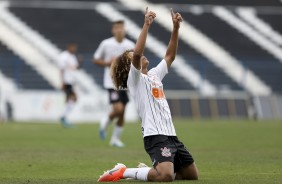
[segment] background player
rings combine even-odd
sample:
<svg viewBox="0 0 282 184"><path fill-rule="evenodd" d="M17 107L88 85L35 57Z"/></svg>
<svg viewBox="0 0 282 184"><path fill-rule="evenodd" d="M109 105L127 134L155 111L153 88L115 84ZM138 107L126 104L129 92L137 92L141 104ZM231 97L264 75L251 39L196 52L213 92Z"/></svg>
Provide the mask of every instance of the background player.
<svg viewBox="0 0 282 184"><path fill-rule="evenodd" d="M171 8L171 13L173 25L173 29L165 57L156 67L148 71L148 67L149 61L143 56L148 31L151 24L156 16L155 12L149 12L147 7L145 17L145 22L140 35L137 41L134 52L128 51L121 55L117 61L112 64L112 73L115 85L119 89L128 88L130 93L134 100L138 113L142 120L142 128L143 132L145 149L150 156L153 163L154 168L145 167L143 168L127 168L122 164L118 164L111 170L103 174L98 181L116 181L123 178L133 178L145 181L156 181L169 182L175 179L180 180L194 180L198 179L198 173L197 168L191 155L182 143L178 139L173 125L169 107L163 92L163 87L162 80L168 72L168 70L175 58L178 45L178 33L182 16L178 13L175 14Z"/></svg>
<svg viewBox="0 0 282 184"><path fill-rule="evenodd" d="M64 112L61 118L61 122L64 127L72 127L72 123L71 125L68 120L68 116L71 112L77 100L77 96L73 89L73 85L75 81L75 73L78 68L79 68L81 61L82 63L82 58L79 63L78 60L75 54L77 51L77 45L73 43L69 43L71 44L68 44L66 50L61 53L58 60L60 69L61 71L62 89L63 89L66 95L66 103Z"/></svg>
<svg viewBox="0 0 282 184"><path fill-rule="evenodd" d="M128 49L133 49L135 44L131 41L125 38L125 32L124 21L121 20L113 22L112 31L113 37L103 40L100 44L94 55L93 62L98 65L104 67L104 88L108 90L110 104L112 105L112 109L110 113L105 116L100 122L100 136L103 141L106 137L106 131L109 124L117 117L117 122L115 127L110 141L110 145L118 147L123 147L124 145L122 141L120 140L123 129L124 123L124 119L125 107L129 100L126 91L118 91L114 90L114 86L110 74L110 68L111 64L116 58L118 56Z"/></svg>

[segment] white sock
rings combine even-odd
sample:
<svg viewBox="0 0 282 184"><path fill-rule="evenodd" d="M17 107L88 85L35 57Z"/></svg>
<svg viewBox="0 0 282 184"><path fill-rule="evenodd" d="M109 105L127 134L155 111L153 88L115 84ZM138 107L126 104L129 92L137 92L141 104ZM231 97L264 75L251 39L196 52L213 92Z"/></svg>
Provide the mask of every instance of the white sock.
<svg viewBox="0 0 282 184"><path fill-rule="evenodd" d="M101 119L100 126L101 129L106 130L111 121L110 121L108 113L106 116Z"/></svg>
<svg viewBox="0 0 282 184"><path fill-rule="evenodd" d="M70 100L66 102L65 109L63 115L64 118L67 118L68 114L72 111L75 105L75 101L71 100Z"/></svg>
<svg viewBox="0 0 282 184"><path fill-rule="evenodd" d="M147 177L149 172L151 169L152 168L146 167L142 168L127 168L124 173L123 176L125 178L131 178L144 181L147 181Z"/></svg>
<svg viewBox="0 0 282 184"><path fill-rule="evenodd" d="M111 140L116 140L117 138L119 141L123 130L123 127L122 127L115 125L112 136Z"/></svg>

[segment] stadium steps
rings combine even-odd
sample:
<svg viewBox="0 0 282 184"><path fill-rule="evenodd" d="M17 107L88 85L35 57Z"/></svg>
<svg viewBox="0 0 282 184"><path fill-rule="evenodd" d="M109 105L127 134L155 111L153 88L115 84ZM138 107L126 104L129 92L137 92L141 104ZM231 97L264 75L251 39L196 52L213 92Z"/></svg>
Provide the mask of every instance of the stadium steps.
<svg viewBox="0 0 282 184"><path fill-rule="evenodd" d="M84 61L82 67L91 77L95 79L99 86L103 86L103 70L99 67L92 64L92 57L95 50L98 46L100 41L105 38L110 36L111 27L110 23L105 23L105 19L101 18L94 10L78 10L56 9L34 8L13 8L13 7L9 9L15 14L25 21L30 26L35 29L39 32L45 37L49 39L56 45L61 49L65 48L67 43L73 42L78 45L78 53L84 56ZM95 25L96 21L103 25L102 27ZM39 14L40 14L40 18L33 16Z"/></svg>
<svg viewBox="0 0 282 184"><path fill-rule="evenodd" d="M16 16L9 11L6 11L6 16L10 23L12 28L16 31L28 42L34 47L37 48L38 54L45 56L45 60L40 59L42 65L47 66L43 70L39 70L42 75L47 79L51 79L59 85L54 85L58 90L61 86L61 81L59 75L60 71L58 65L57 60L61 50L59 49L53 44L39 33L35 30L34 30ZM96 85L92 78L88 76L85 72L81 71L77 71L76 74L77 84L77 88L80 92L87 93L95 93L95 92L99 93L100 89L98 85ZM34 61L33 63L36 68L39 64ZM34 59L33 57L29 59ZM49 73L49 75L45 74ZM48 65L48 70L47 68Z"/></svg>
<svg viewBox="0 0 282 184"><path fill-rule="evenodd" d="M272 42L270 39L266 38L260 33L245 22L239 18L231 11L227 8L221 7L216 7L214 8L213 9L213 14L219 18L220 19L224 21L232 27L236 29L238 31L243 34L257 45L261 47L262 49L267 51L268 53L272 55L282 63L282 49Z"/></svg>
<svg viewBox="0 0 282 184"><path fill-rule="evenodd" d="M227 87L231 90L241 90L243 89L231 79L218 68L214 65L206 58L204 57L195 50L188 45L186 44L180 39L179 42L178 54L183 56L188 64L192 66L200 72L204 78L209 80L210 81L219 88L223 87ZM158 24L153 24L151 28L150 27L150 31L157 39L161 40L165 40L167 44L171 33L169 32ZM130 17L141 26L143 23L143 14L139 11L121 11L125 14Z"/></svg>
<svg viewBox="0 0 282 184"><path fill-rule="evenodd" d="M252 26L253 28L266 37L269 38L270 41L277 45L282 46L282 37L281 33L273 28L270 24L257 16L258 12L258 10L256 10L253 8L237 8L236 12L239 16L242 19ZM282 11L282 8L279 8L280 11ZM280 18L282 18L281 15ZM277 9L278 11L278 8Z"/></svg>
<svg viewBox="0 0 282 184"><path fill-rule="evenodd" d="M258 18L262 19L264 21L276 31L281 35L282 35L282 26L281 22L282 18L282 14L269 14L261 13L257 13ZM280 46L282 46L281 44ZM282 12L282 9L281 10Z"/></svg>
<svg viewBox="0 0 282 184"><path fill-rule="evenodd" d="M275 58L267 52L250 40L245 36L237 31L233 28L212 14L206 13L199 15L195 15L191 13L184 13L183 17L184 16L189 17L189 21L198 29L203 32L212 39L217 41L217 43L225 48L229 52L239 60L240 60L245 67L251 70L262 80L271 87L273 91L281 92L282 88L282 82L279 77L281 74L282 68L282 64ZM218 26L212 26L216 24ZM226 35L223 38L222 35ZM209 24L212 22L213 25Z"/></svg>
<svg viewBox="0 0 282 184"><path fill-rule="evenodd" d="M9 50L1 43L0 44L0 69L4 75L13 80L13 81L17 86L18 88L25 89L47 90L51 90L54 89L49 83L30 66L25 63L24 61Z"/></svg>
<svg viewBox="0 0 282 184"><path fill-rule="evenodd" d="M58 81L57 79L56 81L56 74L59 76L59 72L55 73L53 70L53 66L48 63L46 56L40 53L34 45L33 47L32 43L31 43L24 39L24 38L18 31L13 28L12 24L14 23L7 13L8 10L4 7L0 7L0 28L1 26L0 33L0 41L7 47L16 54L27 64L33 67L38 73L39 74L47 80L49 84L56 88L60 85Z"/></svg>

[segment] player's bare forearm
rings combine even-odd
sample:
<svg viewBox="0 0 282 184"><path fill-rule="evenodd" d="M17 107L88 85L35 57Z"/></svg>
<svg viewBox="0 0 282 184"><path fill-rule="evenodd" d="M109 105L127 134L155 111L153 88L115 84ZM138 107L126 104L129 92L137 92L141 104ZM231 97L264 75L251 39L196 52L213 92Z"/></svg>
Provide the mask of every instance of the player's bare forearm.
<svg viewBox="0 0 282 184"><path fill-rule="evenodd" d="M137 40L135 47L133 56L133 60L132 64L134 65L136 69L141 69L141 63L140 59L142 56L144 52L147 36L149 28L153 21L156 16L156 15L154 12L150 11L148 11L148 7L146 8L144 24L138 39Z"/></svg>
<svg viewBox="0 0 282 184"><path fill-rule="evenodd" d="M103 67L110 67L111 63L105 62L105 61L101 59L96 59L98 60L94 59L93 60L92 62L97 65Z"/></svg>
<svg viewBox="0 0 282 184"><path fill-rule="evenodd" d="M136 44L134 51L133 58L133 65L134 65L136 69L141 69L141 61L140 59L144 52L147 36L148 31L149 29L149 25L145 24L144 25L137 41Z"/></svg>
<svg viewBox="0 0 282 184"><path fill-rule="evenodd" d="M174 26L172 33L171 32L171 36L168 46L166 53L165 58L166 61L168 66L172 66L171 65L175 58L177 53L178 43L178 36L179 28L175 28Z"/></svg>
<svg viewBox="0 0 282 184"><path fill-rule="evenodd" d="M166 53L165 58L166 61L168 66L172 66L171 65L175 58L177 53L178 43L178 37L180 25L180 22L182 22L182 18L180 14L178 13L175 14L171 8L171 14L173 25L173 29L171 35L171 36Z"/></svg>

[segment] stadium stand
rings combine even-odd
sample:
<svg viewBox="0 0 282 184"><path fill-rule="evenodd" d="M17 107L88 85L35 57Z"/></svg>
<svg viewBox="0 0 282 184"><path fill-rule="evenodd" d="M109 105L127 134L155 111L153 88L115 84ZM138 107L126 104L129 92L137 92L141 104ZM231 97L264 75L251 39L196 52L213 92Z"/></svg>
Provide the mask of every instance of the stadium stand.
<svg viewBox="0 0 282 184"><path fill-rule="evenodd" d="M53 90L54 88L40 75L30 66L28 65L21 59L9 50L1 43L0 44L0 70L8 77L12 79L16 83L19 88L24 89L46 90Z"/></svg>
<svg viewBox="0 0 282 184"><path fill-rule="evenodd" d="M258 14L258 17L265 21L273 28L277 31L281 33L279 34L282 34L282 26L281 21L282 15L280 14L265 14L262 13Z"/></svg>
<svg viewBox="0 0 282 184"><path fill-rule="evenodd" d="M37 30L46 37L48 38L60 48L63 49L68 42L76 42L79 46L79 52L85 56L85 61L83 65L83 69L87 71L95 80L98 84L102 86L103 82L103 69L92 64L91 61L93 53L98 46L101 40L110 37L111 23L104 18L93 10L67 10L45 9L21 8L11 8L10 10L24 21L33 28ZM171 75L166 78L167 89L193 89L193 87L178 76L175 71L171 70ZM145 53L152 62L152 67L155 66L160 59L152 53L147 50ZM40 18L33 16L40 13ZM172 80L174 82L168 82ZM51 24L54 26L49 26Z"/></svg>
<svg viewBox="0 0 282 184"><path fill-rule="evenodd" d="M188 64L189 64L199 71L204 77L220 88L222 86L228 87L229 89L236 90L243 90L225 74L218 68L201 55L195 50L190 47L181 40L179 40L179 48L178 53L183 56ZM154 24L151 28L150 31L157 39L161 40L167 43L170 36L170 33L164 29L158 24ZM143 20L141 19L142 15L140 11L123 11L123 13L130 17L136 22L141 25Z"/></svg>
<svg viewBox="0 0 282 184"><path fill-rule="evenodd" d="M18 16L30 26L34 29L38 31L61 49L63 50L68 42L73 42L79 45L79 53L83 54L85 61L82 67L90 74L94 77L98 84L103 85L103 71L100 67L95 67L91 62L92 55L95 49L98 47L99 41L106 37L110 37L110 24L105 24L102 28L94 23L97 22L106 22L98 13L97 15L94 11L86 10L67 10L45 9L21 8L11 8L11 11ZM40 18L34 16L34 15L40 13Z"/></svg>
<svg viewBox="0 0 282 184"><path fill-rule="evenodd" d="M94 78L97 83L102 87L103 75L103 70L91 63L92 55L101 40L110 36L110 22L98 13L90 9L81 10L77 9L28 8L24 8L13 6L9 10L19 17L31 27L38 31L61 49L64 49L67 42L76 42L79 46L79 53L83 54L85 59L83 69ZM281 70L282 64L274 57L245 36L237 31L229 25L221 20L210 12L206 12L199 14L194 14L188 11L181 12L184 18L190 23L222 47L233 56L240 61L245 68L252 71L264 82L271 87L274 92L282 92L282 84L278 77ZM218 88L226 88L232 90L243 90L240 84L232 79L212 62L193 48L180 39L179 46L179 54L185 59L187 63L198 71L204 79L207 79ZM277 0L264 1L262 0L252 0L248 1L238 0L225 1L223 0L214 0L208 2L204 0L191 0L188 4L197 4L247 6L271 6L280 7L282 3ZM168 75L164 82L168 89L196 90L188 82L179 77L176 71L171 70L171 75ZM164 29L158 24L154 24L151 30L152 35L166 44L169 37L169 32ZM126 15L139 25L142 24L141 11L131 11L122 6L118 7L123 7L119 11ZM260 14L260 16L274 28L281 32L281 27L279 23L280 15L270 15ZM161 59L146 49L146 54L151 61L153 67ZM149 0L150 3L171 4L171 1L165 0ZM172 4L187 4L187 1L177 0ZM112 2L119 3L116 0L108 0L102 2ZM244 73L242 73L242 84L244 81ZM94 2L101 2L95 0Z"/></svg>
<svg viewBox="0 0 282 184"><path fill-rule="evenodd" d="M277 92L282 91L282 82L278 77L282 70L282 65L279 61L266 51L247 38L247 37L240 33L230 26L216 17L212 14L208 13L197 15L190 13L183 13L183 16L188 17L190 22L196 27L207 35L214 40L242 62L243 65L251 70L264 81L269 85L270 85L273 90ZM212 26L211 24L215 25L217 26ZM222 37L223 34L226 37Z"/></svg>

